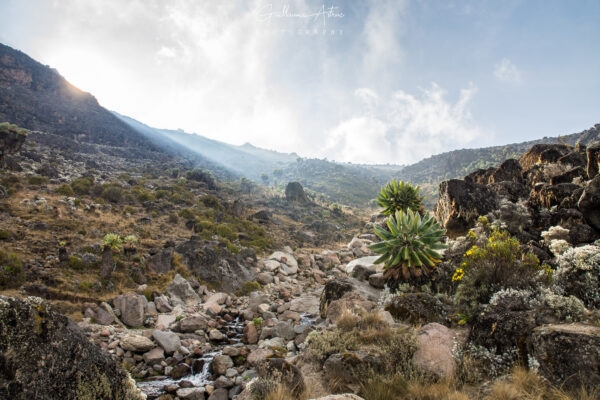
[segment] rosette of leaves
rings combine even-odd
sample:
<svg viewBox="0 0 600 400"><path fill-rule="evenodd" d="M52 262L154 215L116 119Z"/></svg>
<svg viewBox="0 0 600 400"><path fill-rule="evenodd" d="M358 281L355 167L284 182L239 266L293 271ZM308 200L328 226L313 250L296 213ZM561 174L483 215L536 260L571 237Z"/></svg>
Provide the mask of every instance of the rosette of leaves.
<svg viewBox="0 0 600 400"><path fill-rule="evenodd" d="M123 246L123 241L120 235L112 233L107 233L102 240L102 245L108 247L114 252L118 253L122 250Z"/></svg>
<svg viewBox="0 0 600 400"><path fill-rule="evenodd" d="M420 196L420 186L413 187L409 182L400 181L400 183L396 182L394 178L392 181L387 183L386 186L381 188L377 201L384 209L382 213L386 215L395 213L397 211L404 211L409 210L423 212L423 208L422 203L424 199L424 196Z"/></svg>
<svg viewBox="0 0 600 400"><path fill-rule="evenodd" d="M375 233L382 241L370 246L371 250L381 255L374 263L384 263L384 277L389 287L394 289L402 282L417 282L430 275L434 270L437 263L441 261L441 255L437 252L447 247L441 241L441 237L445 232L431 215L422 216L418 213L409 209L407 212L397 211L389 217L386 223L389 231L376 225L374 229Z"/></svg>

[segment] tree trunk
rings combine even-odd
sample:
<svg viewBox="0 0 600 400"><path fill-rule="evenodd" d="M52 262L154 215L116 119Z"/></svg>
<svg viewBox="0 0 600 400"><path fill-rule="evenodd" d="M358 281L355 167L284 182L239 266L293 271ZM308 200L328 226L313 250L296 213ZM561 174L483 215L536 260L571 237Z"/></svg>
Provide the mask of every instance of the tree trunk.
<svg viewBox="0 0 600 400"><path fill-rule="evenodd" d="M110 279L112 273L114 262L111 248L108 246L104 246L100 270L100 278L105 279Z"/></svg>

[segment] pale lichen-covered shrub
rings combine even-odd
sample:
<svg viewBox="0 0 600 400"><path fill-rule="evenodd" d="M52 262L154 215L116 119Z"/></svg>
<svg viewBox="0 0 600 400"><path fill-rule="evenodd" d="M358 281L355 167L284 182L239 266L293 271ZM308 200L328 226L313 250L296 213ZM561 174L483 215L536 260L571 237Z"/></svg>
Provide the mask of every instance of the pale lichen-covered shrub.
<svg viewBox="0 0 600 400"><path fill-rule="evenodd" d="M502 199L499 208L493 212L494 220L493 226L498 228L508 230L511 234L516 234L532 226L532 217L524 201L521 201L514 203L506 199Z"/></svg>
<svg viewBox="0 0 600 400"><path fill-rule="evenodd" d="M552 226L546 231L542 231L541 235L543 239L546 244L550 244L554 240L560 240L569 241L569 230L560 226Z"/></svg>
<svg viewBox="0 0 600 400"><path fill-rule="evenodd" d="M552 288L554 292L566 296L574 296L582 300L586 307L591 308L600 308L600 247L596 245L588 245L580 247L572 248L568 250L558 258L559 267L555 270Z"/></svg>
<svg viewBox="0 0 600 400"><path fill-rule="evenodd" d="M565 240L561 239L554 239L550 241L549 248L552 253L557 257L565 253L570 247L569 243Z"/></svg>
<svg viewBox="0 0 600 400"><path fill-rule="evenodd" d="M550 289L543 289L536 300L540 306L551 310L555 316L561 320L568 322L575 322L580 321L587 311L582 301L574 296L564 296L553 293Z"/></svg>

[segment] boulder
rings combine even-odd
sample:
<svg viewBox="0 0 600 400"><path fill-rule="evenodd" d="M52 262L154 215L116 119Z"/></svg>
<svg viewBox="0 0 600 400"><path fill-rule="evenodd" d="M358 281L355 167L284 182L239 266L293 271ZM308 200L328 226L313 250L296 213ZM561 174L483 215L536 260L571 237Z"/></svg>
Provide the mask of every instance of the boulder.
<svg viewBox="0 0 600 400"><path fill-rule="evenodd" d="M530 357L539 364L539 373L551 382L559 386L570 388L578 388L583 385L589 388L600 388L600 327L578 324L545 325L534 329L527 343Z"/></svg>
<svg viewBox="0 0 600 400"><path fill-rule="evenodd" d="M320 301L319 310L321 318L327 318L327 310L330 303L341 298L344 294L349 292L353 290L354 286L349 280L344 278L339 278L341 279L332 280L326 283L324 287L320 297Z"/></svg>
<svg viewBox="0 0 600 400"><path fill-rule="evenodd" d="M357 291L351 291L346 293L339 299L331 301L327 309L326 318L329 321L336 323L345 310L349 310L355 314L370 312L376 307L376 303L372 301L367 300L362 294Z"/></svg>
<svg viewBox="0 0 600 400"><path fill-rule="evenodd" d="M244 282L257 280L251 264L247 266L249 258L255 260L255 255L250 251L242 251L236 255L231 254L227 249L223 248L215 249L214 245L205 241L197 236L192 236L189 241L180 244L176 246L175 251L182 255L182 262L190 268L198 278L208 282L212 282L221 284L223 290L233 292L240 288Z"/></svg>
<svg viewBox="0 0 600 400"><path fill-rule="evenodd" d="M150 350L155 347L154 343L148 338L144 336L132 334L129 334L120 339L120 347L126 351L139 352L146 352Z"/></svg>
<svg viewBox="0 0 600 400"><path fill-rule="evenodd" d="M27 135L23 133L18 132L18 130L9 128L5 130L0 130L0 168L4 168L4 161L5 157L11 154L17 153L21 148L27 137Z"/></svg>
<svg viewBox="0 0 600 400"><path fill-rule="evenodd" d="M374 263L380 256L366 256L353 260L346 265L346 273L352 277L354 270L356 266L361 265L365 267L372 267L371 269L376 272L382 272L380 271L376 271L377 267Z"/></svg>
<svg viewBox="0 0 600 400"><path fill-rule="evenodd" d="M385 285L385 278L383 277L383 273L376 273L369 276L368 279L370 285L378 289L384 289Z"/></svg>
<svg viewBox="0 0 600 400"><path fill-rule="evenodd" d="M186 400L205 400L205 387L191 387L189 388L181 388L176 391L176 394L178 398Z"/></svg>
<svg viewBox="0 0 600 400"><path fill-rule="evenodd" d="M507 181L517 182L521 182L523 180L522 171L522 167L516 159L509 159L501 163L499 167L494 170L490 175L488 179L488 183L495 183Z"/></svg>
<svg viewBox="0 0 600 400"><path fill-rule="evenodd" d="M156 347L143 354L143 358L145 363L149 365L159 364L163 361L165 360L165 354L163 349L159 347Z"/></svg>
<svg viewBox="0 0 600 400"><path fill-rule="evenodd" d="M111 306L104 302L102 302L95 314L95 318L97 323L101 325L110 325L114 322L116 318L113 311Z"/></svg>
<svg viewBox="0 0 600 400"><path fill-rule="evenodd" d="M197 304L201 302L201 300L198 294L192 287L190 283L180 275L176 274L172 282L167 286L166 291L170 297L172 302L176 304L184 306L186 305Z"/></svg>
<svg viewBox="0 0 600 400"><path fill-rule="evenodd" d="M265 285L272 283L274 280L274 278L272 274L267 272L262 272L257 275L257 280L260 284Z"/></svg>
<svg viewBox="0 0 600 400"><path fill-rule="evenodd" d="M225 375L228 368L233 368L234 364L230 356L224 355L216 355L213 360L211 366L213 374L218 375Z"/></svg>
<svg viewBox="0 0 600 400"><path fill-rule="evenodd" d="M589 224L598 230L600 230L600 175L598 175L590 181L585 188L577 204L578 208L582 213Z"/></svg>
<svg viewBox="0 0 600 400"><path fill-rule="evenodd" d="M530 193L529 203L537 207L549 208L560 205L563 200L570 198L571 194L580 187L572 183L561 183L556 185L540 184L536 185Z"/></svg>
<svg viewBox="0 0 600 400"><path fill-rule="evenodd" d="M572 183L575 178L586 178L586 172L583 167L579 166L579 167L572 168L561 174L553 177L549 180L551 185L555 185L561 183Z"/></svg>
<svg viewBox="0 0 600 400"><path fill-rule="evenodd" d="M457 364L453 356L453 349L455 336L453 332L445 326L435 323L430 323L420 328L417 334L418 348L413 357L413 362L422 369L435 375L439 378L452 378L457 368Z"/></svg>
<svg viewBox="0 0 600 400"><path fill-rule="evenodd" d="M161 274L164 274L170 271L173 267L172 262L174 251L174 247L167 247L162 249L148 259L148 269L153 272Z"/></svg>
<svg viewBox="0 0 600 400"><path fill-rule="evenodd" d="M569 152L569 148L562 144L537 144L532 147L520 157L519 162L523 170L527 170L538 164L544 164L556 162L563 156Z"/></svg>
<svg viewBox="0 0 600 400"><path fill-rule="evenodd" d="M180 337L175 333L168 331L155 330L151 333L153 337L160 346L164 349L165 353L169 355L173 353L178 350L181 345Z"/></svg>
<svg viewBox="0 0 600 400"><path fill-rule="evenodd" d="M223 388L216 388L210 395L208 399L209 400L229 400L229 393L227 389Z"/></svg>
<svg viewBox="0 0 600 400"><path fill-rule="evenodd" d="M311 203L302 186L299 182L289 182L287 185L285 190L286 200L292 202L297 202L305 204Z"/></svg>
<svg viewBox="0 0 600 400"><path fill-rule="evenodd" d="M87 394L96 398L109 398L115 400L135 400L143 398L127 374L117 362L95 345L89 342L88 338L80 329L64 316L55 312L39 298L29 297L23 300L0 296L0 319L1 323L0 336L0 398L18 400L41 399L75 399ZM103 382L99 387L98 382Z"/></svg>
<svg viewBox="0 0 600 400"><path fill-rule="evenodd" d="M156 306L158 312L163 313L168 313L172 311L172 308L166 296L162 295L154 298L154 302Z"/></svg>
<svg viewBox="0 0 600 400"><path fill-rule="evenodd" d="M436 207L435 215L437 219L446 229L449 235L457 236L465 233L475 222L480 215L484 215L495 209L497 205L497 201L495 193L485 186L455 179L442 182L439 186L439 198Z"/></svg>
<svg viewBox="0 0 600 400"><path fill-rule="evenodd" d="M294 257L293 255L281 251L277 251L273 253L267 258L270 260L275 260L281 263L285 264L289 267L297 271L298 265L297 261Z"/></svg>
<svg viewBox="0 0 600 400"><path fill-rule="evenodd" d="M143 295L139 295L135 293L127 293L116 297L113 301L114 306L120 313L120 318L122 322L131 327L138 327L143 326L144 318L144 313L147 302L147 300Z"/></svg>
<svg viewBox="0 0 600 400"><path fill-rule="evenodd" d="M432 295L428 293L423 292L421 293L407 293L394 297L391 302L385 305L384 309L390 312L393 317L401 321L407 322L414 325L435 322L448 325L451 323L449 316L451 312L450 308Z"/></svg>
<svg viewBox="0 0 600 400"><path fill-rule="evenodd" d="M587 147L587 163L586 170L588 179L592 179L596 177L599 171L600 155L600 142L595 142L597 143L592 144Z"/></svg>
<svg viewBox="0 0 600 400"><path fill-rule="evenodd" d="M194 332L198 330L205 330L208 326L208 317L200 314L196 314L182 319L179 323L179 328L181 332Z"/></svg>

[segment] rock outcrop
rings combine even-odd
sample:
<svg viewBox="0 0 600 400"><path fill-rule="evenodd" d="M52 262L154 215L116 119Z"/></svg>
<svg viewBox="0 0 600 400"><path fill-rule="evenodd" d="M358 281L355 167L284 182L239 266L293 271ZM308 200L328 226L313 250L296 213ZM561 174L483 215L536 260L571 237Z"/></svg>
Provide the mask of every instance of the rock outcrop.
<svg viewBox="0 0 600 400"><path fill-rule="evenodd" d="M304 203L305 204L311 203L302 186L299 182L289 182L285 189L286 200L292 202Z"/></svg>
<svg viewBox="0 0 600 400"><path fill-rule="evenodd" d="M497 205L497 201L495 193L486 186L457 179L452 179L441 183L439 187L439 199L437 204L435 213L437 218L447 231L449 235L457 235L465 233L468 229L477 219L480 215L484 215L495 209Z"/></svg>
<svg viewBox="0 0 600 400"><path fill-rule="evenodd" d="M142 398L126 372L102 350L89 342L87 337L65 317L53 311L41 299L30 297L22 301L14 298L0 297L0 398L18 400L41 399L99 399L130 400Z"/></svg>

